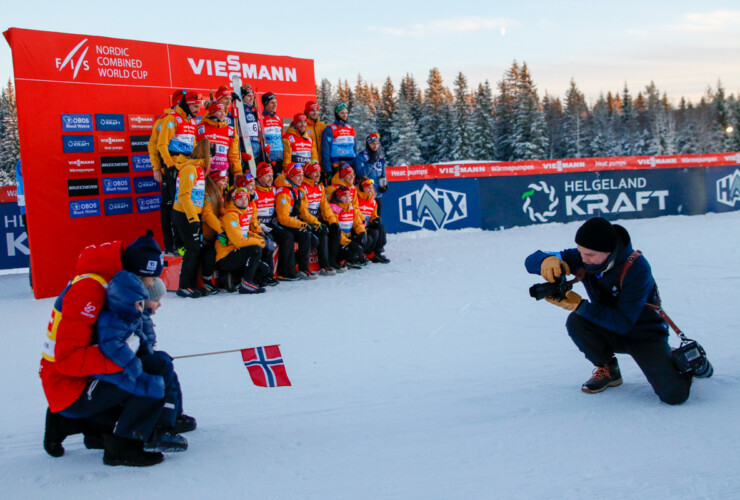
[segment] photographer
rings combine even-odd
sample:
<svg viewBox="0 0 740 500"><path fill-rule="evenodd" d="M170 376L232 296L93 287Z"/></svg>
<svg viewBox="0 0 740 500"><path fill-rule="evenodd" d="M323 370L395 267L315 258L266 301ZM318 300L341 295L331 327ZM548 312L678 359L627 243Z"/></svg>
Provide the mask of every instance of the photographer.
<svg viewBox="0 0 740 500"><path fill-rule="evenodd" d="M655 310L646 304L658 304L657 289L648 261L640 255L622 276L627 260L633 253L629 234L622 226L612 224L603 217L588 219L578 230L575 237L577 247L557 253L537 251L526 258L525 265L530 274L540 274L552 284L563 274L575 274L581 278L588 294L587 301L571 290L559 301L552 297L545 298L549 302L570 311L566 324L568 333L578 348L596 368L591 378L582 385L582 392L597 393L622 384L622 380L615 353L630 354L643 372L661 401L670 404L680 404L688 399L693 377L680 373L673 360L668 340L668 325ZM707 361L707 370L698 376L709 377L713 369Z"/></svg>

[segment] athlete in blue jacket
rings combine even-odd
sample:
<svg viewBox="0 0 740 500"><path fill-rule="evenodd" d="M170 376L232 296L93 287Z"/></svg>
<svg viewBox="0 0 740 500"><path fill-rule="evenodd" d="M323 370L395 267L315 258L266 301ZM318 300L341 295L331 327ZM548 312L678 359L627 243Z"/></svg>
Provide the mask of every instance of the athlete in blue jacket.
<svg viewBox="0 0 740 500"><path fill-rule="evenodd" d="M657 303L657 287L652 275L650 266L644 257L637 258L620 281L622 271L633 250L628 232L621 226L612 224L604 218L596 217L585 222L576 234L577 247L555 253L538 251L527 257L525 267L530 274L541 274L547 281L554 282L564 273L581 276L588 295L588 301L573 291L567 292L565 299L559 302L551 298L545 300L572 312L566 323L567 330L574 343L596 367L593 375L582 387L583 392L594 393L622 384L622 379L614 353L629 353L640 367L660 399L669 404L682 404L689 396L692 378L679 372L673 361L668 340L668 324L647 303Z"/></svg>

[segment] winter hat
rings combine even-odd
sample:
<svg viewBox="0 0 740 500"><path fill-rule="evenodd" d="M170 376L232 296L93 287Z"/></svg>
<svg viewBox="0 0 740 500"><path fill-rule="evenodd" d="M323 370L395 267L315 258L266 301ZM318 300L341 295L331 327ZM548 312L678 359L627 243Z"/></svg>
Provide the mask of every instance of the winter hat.
<svg viewBox="0 0 740 500"><path fill-rule="evenodd" d="M340 178L344 180L346 176L350 174L354 174L354 171L350 165L346 164L340 169L339 174Z"/></svg>
<svg viewBox="0 0 740 500"><path fill-rule="evenodd" d="M335 117L338 119L339 118L338 113L342 111L343 110L347 110L349 109L346 103L341 102L336 105L336 106L334 110Z"/></svg>
<svg viewBox="0 0 740 500"><path fill-rule="evenodd" d="M367 136L366 140L366 144L369 145L375 142L379 142L380 138L379 134L377 132L371 134Z"/></svg>
<svg viewBox="0 0 740 500"><path fill-rule="evenodd" d="M249 94L254 94L254 90L252 88L250 84L245 84L241 89L241 96L244 97Z"/></svg>
<svg viewBox="0 0 740 500"><path fill-rule="evenodd" d="M339 200L344 196L347 195L351 195L351 192L349 188L345 186L341 186L335 191L335 195L338 201Z"/></svg>
<svg viewBox="0 0 740 500"><path fill-rule="evenodd" d="M297 163L289 163L286 175L286 177L290 179L298 175L303 175L304 171L301 165Z"/></svg>
<svg viewBox="0 0 740 500"><path fill-rule="evenodd" d="M319 108L318 104L314 101L307 101L303 110L307 113L311 111L317 111L320 109Z"/></svg>
<svg viewBox="0 0 740 500"><path fill-rule="evenodd" d="M215 182L219 182L220 180L227 179L228 177L228 170L226 169L220 170L212 169L208 174L211 179Z"/></svg>
<svg viewBox="0 0 740 500"><path fill-rule="evenodd" d="M363 179L360 183L361 188L362 186L363 191L367 189L368 187L373 186L374 186L374 180L369 178L363 178Z"/></svg>
<svg viewBox="0 0 740 500"><path fill-rule="evenodd" d="M246 187L235 187L231 192L231 198L235 201L243 199L248 199L249 197L249 193Z"/></svg>
<svg viewBox="0 0 740 500"><path fill-rule="evenodd" d="M321 167L317 160L310 160L304 167L304 175L308 176L309 175L315 172L319 172L321 171Z"/></svg>
<svg viewBox="0 0 740 500"><path fill-rule="evenodd" d="M269 164L265 162L262 162L258 164L257 169L257 177L258 179L265 175L269 174L273 174L273 170L270 164Z"/></svg>
<svg viewBox="0 0 740 500"><path fill-rule="evenodd" d="M221 111L226 109L224 105L218 101L214 101L208 106L207 111L208 115L210 116L214 114L218 111Z"/></svg>
<svg viewBox="0 0 740 500"><path fill-rule="evenodd" d="M152 285L146 288L150 300L158 300L166 295L167 290L163 280L157 277L154 281Z"/></svg>
<svg viewBox="0 0 740 500"><path fill-rule="evenodd" d="M161 248L154 238L154 234L151 229L147 229L145 235L138 238L125 249L121 257L121 261L124 269L137 275L147 277L152 276L156 277L160 275L163 269L162 252Z"/></svg>
<svg viewBox="0 0 740 500"><path fill-rule="evenodd" d="M302 113L298 113L294 115L291 125L292 126L296 124L301 121L306 121L307 119L306 115Z"/></svg>
<svg viewBox="0 0 740 500"><path fill-rule="evenodd" d="M203 101L202 100L202 95L197 93L193 91L190 91L185 94L183 98L188 105L202 105Z"/></svg>
<svg viewBox="0 0 740 500"><path fill-rule="evenodd" d="M177 90L172 94L171 101L171 107L173 108L177 106L181 101L183 97L187 92L188 91L182 90Z"/></svg>
<svg viewBox="0 0 740 500"><path fill-rule="evenodd" d="M613 252L617 245L617 235L614 226L607 220L601 217L595 217L586 221L578 230L575 237L575 242L579 245L588 249L601 252Z"/></svg>
<svg viewBox="0 0 740 500"><path fill-rule="evenodd" d="M254 178L250 172L247 172L243 175L235 177L235 185L238 187L242 187L246 188L249 184L255 182Z"/></svg>
<svg viewBox="0 0 740 500"><path fill-rule="evenodd" d="M215 94L215 100L217 101L225 97L231 96L232 94L231 89L228 85L224 84L218 88Z"/></svg>
<svg viewBox="0 0 740 500"><path fill-rule="evenodd" d="M276 99L276 95L272 92L271 91L262 95L261 99L263 106L267 106L267 105L271 100Z"/></svg>

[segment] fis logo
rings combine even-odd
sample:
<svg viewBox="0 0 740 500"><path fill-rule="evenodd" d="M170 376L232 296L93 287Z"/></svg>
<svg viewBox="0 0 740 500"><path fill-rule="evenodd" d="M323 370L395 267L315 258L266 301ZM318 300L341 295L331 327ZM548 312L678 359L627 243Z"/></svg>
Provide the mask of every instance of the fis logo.
<svg viewBox="0 0 740 500"><path fill-rule="evenodd" d="M82 48L89 39L86 38L73 48L64 58L55 58L55 67L61 72L68 68L73 71L72 78L74 81L81 68L88 72L90 68L88 61L84 58L89 50L89 46Z"/></svg>
<svg viewBox="0 0 740 500"><path fill-rule="evenodd" d="M740 202L740 170L735 170L734 173L717 180L716 185L717 197L717 201L727 206L734 207L736 203Z"/></svg>
<svg viewBox="0 0 740 500"><path fill-rule="evenodd" d="M421 189L399 198L399 212L401 222L422 228L426 222L431 222L436 229L442 229L447 225L467 217L467 194L443 189L432 189L426 183Z"/></svg>
<svg viewBox="0 0 740 500"><path fill-rule="evenodd" d="M524 201L522 208L524 213L526 213L533 222L546 222L552 217L556 215L556 210L559 200L556 194L555 188L542 181L528 185L529 190L521 194ZM539 211L535 209L545 205L547 207L543 210Z"/></svg>

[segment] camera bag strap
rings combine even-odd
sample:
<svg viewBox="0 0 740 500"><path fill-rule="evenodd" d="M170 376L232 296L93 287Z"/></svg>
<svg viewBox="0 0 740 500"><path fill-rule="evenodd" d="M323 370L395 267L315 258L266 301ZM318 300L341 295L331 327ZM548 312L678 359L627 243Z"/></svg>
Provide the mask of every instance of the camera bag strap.
<svg viewBox="0 0 740 500"><path fill-rule="evenodd" d="M666 313L662 307L662 302L658 293L657 292L657 284L656 289L657 304L646 302L646 305L658 313L668 324L675 332L682 341L688 340L684 334ZM635 250L627 259L627 260L621 271L619 279L619 287L621 290L623 280L628 270L637 259L643 255L640 250Z"/></svg>

